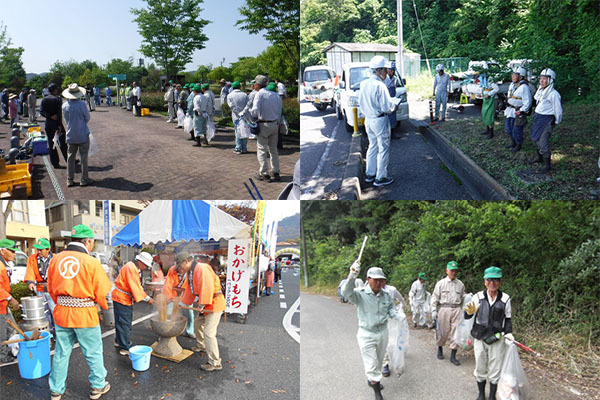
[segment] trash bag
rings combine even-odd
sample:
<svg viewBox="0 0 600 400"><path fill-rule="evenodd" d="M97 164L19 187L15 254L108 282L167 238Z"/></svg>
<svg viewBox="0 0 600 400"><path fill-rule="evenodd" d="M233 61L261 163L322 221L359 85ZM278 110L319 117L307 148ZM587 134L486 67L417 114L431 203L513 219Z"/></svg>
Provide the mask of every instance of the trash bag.
<svg viewBox="0 0 600 400"><path fill-rule="evenodd" d="M90 132L89 137L89 145L88 156L92 156L95 155L99 153L99 148L95 139L92 133L93 132Z"/></svg>
<svg viewBox="0 0 600 400"><path fill-rule="evenodd" d="M186 115L184 119L183 128L184 126L184 132L189 133L191 133L193 129L194 123L193 124L193 119L190 115Z"/></svg>
<svg viewBox="0 0 600 400"><path fill-rule="evenodd" d="M396 310L399 316L399 319L392 319L388 320L388 333L389 337L387 351L389 358L389 363L390 373L399 377L404 371L405 367L405 353L408 347L409 331L407 319L405 313L400 306Z"/></svg>
<svg viewBox="0 0 600 400"><path fill-rule="evenodd" d="M250 136L250 128L247 121L243 118L238 120L237 131L238 134L240 139L249 138Z"/></svg>
<svg viewBox="0 0 600 400"><path fill-rule="evenodd" d="M288 129L288 125L287 121L283 115L282 115L279 126L279 133L283 135L288 135L289 131Z"/></svg>
<svg viewBox="0 0 600 400"><path fill-rule="evenodd" d="M509 343L505 343L505 353L500 378L498 382L497 395L497 400L524 400L528 399L530 390L528 380L524 370L521 364L516 345L511 342Z"/></svg>
<svg viewBox="0 0 600 400"><path fill-rule="evenodd" d="M457 327L454 334L453 338L452 338L455 343L459 345L465 350L470 350L473 345L473 340L470 333L472 329L475 318L475 316L469 319L464 320L464 314L465 313L461 312L461 321ZM463 308L471 301L473 297L472 293L470 293L465 296L463 303Z"/></svg>
<svg viewBox="0 0 600 400"><path fill-rule="evenodd" d="M207 123L206 139L209 144L212 140L216 132L216 128L214 123L214 119L209 117Z"/></svg>
<svg viewBox="0 0 600 400"><path fill-rule="evenodd" d="M426 292L426 298L425 302L422 307L422 313L420 319L418 322L419 325L424 326L432 327L433 326L433 322L431 304L431 294L428 292Z"/></svg>
<svg viewBox="0 0 600 400"><path fill-rule="evenodd" d="M177 112L177 116L178 126L183 126L184 124L185 114L181 108L178 108Z"/></svg>

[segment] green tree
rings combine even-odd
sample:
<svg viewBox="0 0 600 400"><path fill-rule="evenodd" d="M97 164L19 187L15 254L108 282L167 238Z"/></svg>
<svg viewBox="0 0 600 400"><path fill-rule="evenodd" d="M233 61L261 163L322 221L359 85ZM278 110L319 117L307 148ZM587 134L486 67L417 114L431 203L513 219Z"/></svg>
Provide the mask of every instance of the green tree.
<svg viewBox="0 0 600 400"><path fill-rule="evenodd" d="M81 86L87 87L87 85L94 85L98 83L93 80L92 72L90 69L86 69L84 73L80 76L78 84Z"/></svg>
<svg viewBox="0 0 600 400"><path fill-rule="evenodd" d="M204 10L199 6L204 0L145 0L149 8L131 9L131 13L137 17L133 20L138 23L138 31L143 38L140 50L145 56L152 57L166 72L167 78L181 70L191 61L193 52L205 48L204 43L209 39L204 35L202 30L210 21L200 18L200 13Z"/></svg>
<svg viewBox="0 0 600 400"><path fill-rule="evenodd" d="M297 72L296 65L287 57L285 57L285 48L278 44L270 46L256 58L261 69L260 73L266 73L273 79L278 78L284 81L288 81L295 80Z"/></svg>
<svg viewBox="0 0 600 400"><path fill-rule="evenodd" d="M212 70L206 75L209 80L215 81L219 81L220 79L224 79L229 81L233 79L233 75L231 69L223 66L218 66L220 67L217 67Z"/></svg>
<svg viewBox="0 0 600 400"><path fill-rule="evenodd" d="M160 89L160 85L161 83L160 78L161 74L161 70L157 68L153 63L147 68L147 75L142 77L141 82L143 88L147 90L156 90Z"/></svg>
<svg viewBox="0 0 600 400"><path fill-rule="evenodd" d="M208 74L212 71L212 64L207 64L209 65L200 65L190 79L191 79L192 82L197 83L204 83L208 78L207 79Z"/></svg>
<svg viewBox="0 0 600 400"><path fill-rule="evenodd" d="M0 21L0 86L9 86L15 89L21 88L24 84L26 80L26 74L22 64L21 56L25 50L21 47L11 47L12 42L6 31L8 30L5 25Z"/></svg>
<svg viewBox="0 0 600 400"><path fill-rule="evenodd" d="M242 82L246 82L252 80L260 71L260 64L257 57L240 57L238 61L232 64L231 68L233 76L233 79Z"/></svg>
<svg viewBox="0 0 600 400"><path fill-rule="evenodd" d="M49 85L49 81L50 75L37 75L28 80L27 85L30 89L31 88L35 89L37 93L42 93L43 88L48 86Z"/></svg>
<svg viewBox="0 0 600 400"><path fill-rule="evenodd" d="M292 61L296 66L296 70L299 70L300 34L300 9L298 0L283 0L275 2L270 0L246 0L246 6L240 7L239 12L244 18L236 22L242 29L246 30L252 34L258 34L265 30L264 37L272 43L283 46Z"/></svg>

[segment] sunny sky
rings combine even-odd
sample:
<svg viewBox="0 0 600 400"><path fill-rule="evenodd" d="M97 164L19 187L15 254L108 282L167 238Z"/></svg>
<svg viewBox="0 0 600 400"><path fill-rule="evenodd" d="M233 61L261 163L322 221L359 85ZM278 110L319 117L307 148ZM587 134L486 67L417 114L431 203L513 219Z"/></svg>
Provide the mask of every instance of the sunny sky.
<svg viewBox="0 0 600 400"><path fill-rule="evenodd" d="M128 11L132 8L142 8L146 3L141 0L29 0L25 3L4 1L1 8L0 19L7 28L7 33L15 46L25 47L22 59L26 73L35 73L48 72L52 64L57 60L65 61L71 59L78 61L89 59L103 65L113 58L127 59L131 57L137 62L137 58L145 58L138 50L142 39L137 30L137 25L133 20L134 16ZM235 26L235 22L241 17L238 11L239 7L245 4L245 0L203 0L201 17L213 22L204 27L204 33L209 39L205 44L205 48L195 52L192 62L186 66L186 70L195 70L200 65L213 64L213 67L219 66L225 57L224 65L228 66L242 56L256 56L270 45L261 35L251 35ZM31 11L35 11L35 17L31 17ZM152 61L146 58L146 66Z"/></svg>

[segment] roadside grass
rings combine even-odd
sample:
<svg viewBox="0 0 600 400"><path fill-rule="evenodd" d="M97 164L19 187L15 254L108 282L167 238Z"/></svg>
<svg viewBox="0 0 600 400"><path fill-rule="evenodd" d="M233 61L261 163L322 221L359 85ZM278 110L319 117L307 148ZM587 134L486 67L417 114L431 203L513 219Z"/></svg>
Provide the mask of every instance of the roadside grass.
<svg viewBox="0 0 600 400"><path fill-rule="evenodd" d="M332 285L320 284L313 284L306 288L302 282L301 284L301 291L310 293L336 297L338 296L337 291L337 286Z"/></svg>
<svg viewBox="0 0 600 400"><path fill-rule="evenodd" d="M448 121L435 127L516 198L524 200L543 199L582 200L590 198L590 190L598 190L599 186L596 182L596 177L600 176L598 164L600 137L600 104L578 104L568 103L563 105L563 121L555 127L551 137L552 159L552 172L548 175L536 173L541 169L540 164L530 165L526 161L535 156L535 146L529 138L533 118L530 117L524 132L524 143L520 152L514 153L503 147L511 141L504 131L505 118L501 115L495 123L494 129L495 137L491 140L486 140L485 136L478 134L486 129L479 118ZM527 175L527 182L519 177L519 173Z"/></svg>
<svg viewBox="0 0 600 400"><path fill-rule="evenodd" d="M416 77L406 78L406 85L407 93L418 96L422 99L430 99L434 97L432 96L433 90L433 79L427 74L421 74Z"/></svg>

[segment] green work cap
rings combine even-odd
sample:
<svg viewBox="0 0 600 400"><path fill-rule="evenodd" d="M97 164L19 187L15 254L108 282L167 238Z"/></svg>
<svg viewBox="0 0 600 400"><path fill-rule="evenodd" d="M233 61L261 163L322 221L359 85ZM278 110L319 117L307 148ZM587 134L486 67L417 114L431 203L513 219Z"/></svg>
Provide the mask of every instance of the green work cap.
<svg viewBox="0 0 600 400"><path fill-rule="evenodd" d="M275 92L276 90L276 84L273 82L269 83L266 87L266 90L269 90Z"/></svg>
<svg viewBox="0 0 600 400"><path fill-rule="evenodd" d="M206 83L202 85L201 88L204 89L209 89L209 85L210 84Z"/></svg>
<svg viewBox="0 0 600 400"><path fill-rule="evenodd" d="M50 243L47 239L41 238L32 246L35 248L40 250L45 249L49 249L50 247Z"/></svg>
<svg viewBox="0 0 600 400"><path fill-rule="evenodd" d="M231 86L234 89L239 89L241 86L240 82L238 81L234 81Z"/></svg>
<svg viewBox="0 0 600 400"><path fill-rule="evenodd" d="M94 238L94 234L91 228L86 225L82 224L73 227L71 233L71 237L74 238Z"/></svg>
<svg viewBox="0 0 600 400"><path fill-rule="evenodd" d="M455 261L450 261L449 263L448 261L447 268L449 270L453 270L458 269L458 263Z"/></svg>
<svg viewBox="0 0 600 400"><path fill-rule="evenodd" d="M186 83L183 87L184 88L188 88L189 86L190 85Z"/></svg>
<svg viewBox="0 0 600 400"><path fill-rule="evenodd" d="M502 278L502 272L500 268L493 266L488 268L487 268L484 273L484 279L492 279L496 278L497 279Z"/></svg>
<svg viewBox="0 0 600 400"><path fill-rule="evenodd" d="M201 90L201 86L197 84L193 86L192 89L193 91L200 92Z"/></svg>
<svg viewBox="0 0 600 400"><path fill-rule="evenodd" d="M173 80L169 80L169 83L172 84L173 84Z"/></svg>
<svg viewBox="0 0 600 400"><path fill-rule="evenodd" d="M253 81L250 81L250 85L254 85L256 83L255 80L251 80Z"/></svg>
<svg viewBox="0 0 600 400"><path fill-rule="evenodd" d="M0 249L3 248L5 248L9 250L17 252L15 251L19 250L15 247L15 241L6 238L1 240L0 241Z"/></svg>
<svg viewBox="0 0 600 400"><path fill-rule="evenodd" d="M426 274L423 272L422 272L418 274L418 276L421 280L422 279L426 281L427 279Z"/></svg>

